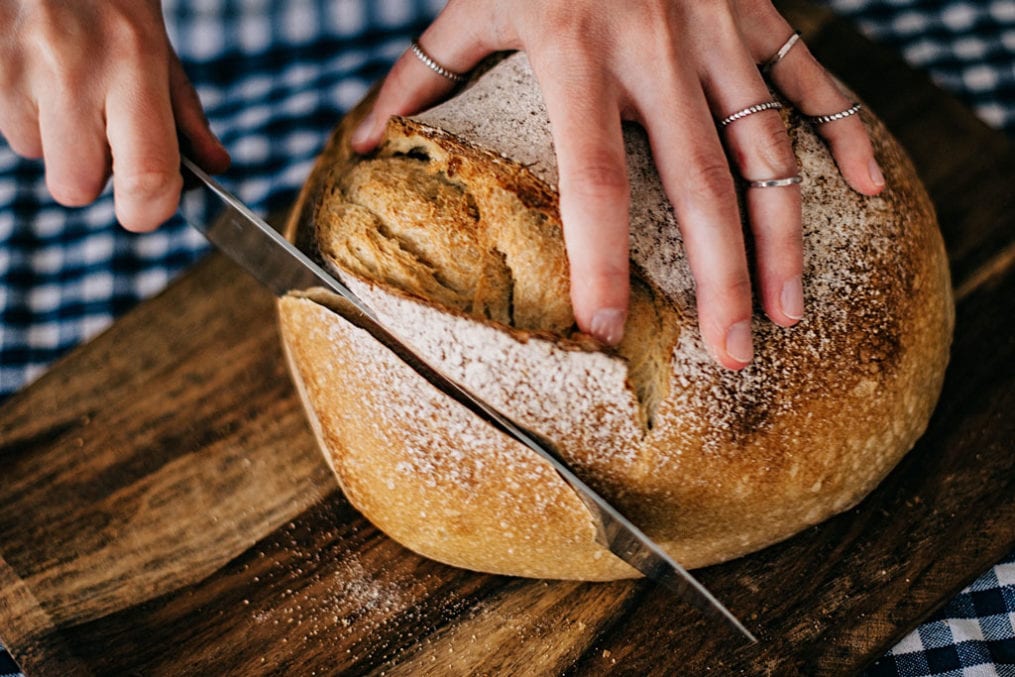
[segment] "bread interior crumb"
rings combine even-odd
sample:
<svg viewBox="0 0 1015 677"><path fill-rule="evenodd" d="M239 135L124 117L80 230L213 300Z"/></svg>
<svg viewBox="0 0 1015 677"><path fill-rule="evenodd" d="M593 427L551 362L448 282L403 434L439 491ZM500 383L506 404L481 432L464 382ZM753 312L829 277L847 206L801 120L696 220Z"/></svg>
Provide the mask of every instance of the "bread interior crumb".
<svg viewBox="0 0 1015 677"><path fill-rule="evenodd" d="M388 144L375 156L359 158L335 174L319 204L316 218L318 247L327 260L357 276L401 290L484 321L491 321L522 330L542 332L587 346L590 341L577 331L570 300L567 258L559 218L549 218L544 210L533 208L503 182L474 170L469 163L449 163L447 154L433 142L415 139L412 144ZM658 292L636 274L632 276L631 307L623 341L615 351L629 363L629 379L641 404L643 424L651 429L653 417L668 388L670 355L677 338L677 323L672 310Z"/></svg>

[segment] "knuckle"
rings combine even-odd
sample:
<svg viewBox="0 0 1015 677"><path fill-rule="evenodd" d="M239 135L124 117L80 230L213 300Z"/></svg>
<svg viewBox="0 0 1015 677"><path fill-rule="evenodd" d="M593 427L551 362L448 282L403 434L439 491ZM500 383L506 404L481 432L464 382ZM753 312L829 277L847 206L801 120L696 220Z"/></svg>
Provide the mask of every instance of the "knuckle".
<svg viewBox="0 0 1015 677"><path fill-rule="evenodd" d="M730 276L722 282L721 287L722 292L730 298L737 299L749 299L751 294L751 282L750 277L746 270L742 270Z"/></svg>
<svg viewBox="0 0 1015 677"><path fill-rule="evenodd" d="M680 3L681 10L687 14L694 23L689 25L707 26L714 34L723 35L729 35L730 28L735 28L734 14L729 0L698 0L694 2Z"/></svg>
<svg viewBox="0 0 1015 677"><path fill-rule="evenodd" d="M764 165L776 175L781 176L788 175L796 172L796 160L788 134L781 123L781 117L777 118L773 114L771 123L765 123L754 140L753 150Z"/></svg>
<svg viewBox="0 0 1015 677"><path fill-rule="evenodd" d="M788 227L786 228L773 228L755 229L754 236L760 267L786 273L799 272L802 266L802 242L801 229Z"/></svg>
<svg viewBox="0 0 1015 677"><path fill-rule="evenodd" d="M630 272L628 263L626 258L608 258L598 262L595 269L589 272L597 279L604 292L615 289L620 288L629 283L630 277Z"/></svg>
<svg viewBox="0 0 1015 677"><path fill-rule="evenodd" d="M604 198L615 199L619 197L626 197L629 191L629 181L625 164L622 160L604 155L590 157L580 165L561 175L560 182L561 192L575 198Z"/></svg>
<svg viewBox="0 0 1015 677"><path fill-rule="evenodd" d="M182 184L182 177L178 171L161 168L149 168L140 170L121 172L115 175L116 189L120 194L141 199L150 199L172 194L173 190L178 192Z"/></svg>
<svg viewBox="0 0 1015 677"><path fill-rule="evenodd" d="M545 52L548 58L591 60L611 51L612 44L610 27L603 21L602 13L596 4L592 6L588 3L549 3L550 5L539 16L537 24L529 26L529 32L535 39L534 44L539 46L538 51Z"/></svg>
<svg viewBox="0 0 1015 677"><path fill-rule="evenodd" d="M60 3L47 0L40 0L37 2L28 4L21 9L18 19L20 26L20 35L23 43L33 44L42 41L52 41L59 36L61 25L66 30L68 26L62 14Z"/></svg>
<svg viewBox="0 0 1015 677"><path fill-rule="evenodd" d="M547 35L536 40L531 55L534 67L553 78L555 83L577 88L587 83L579 82L589 78L589 71L593 70L593 63L588 40L583 41L580 36L571 33L572 28L563 28L551 38Z"/></svg>
<svg viewBox="0 0 1015 677"><path fill-rule="evenodd" d="M778 29L780 25L779 18L770 0L738 0L736 7L737 16L747 22L752 26L761 26L766 25L772 29Z"/></svg>
<svg viewBox="0 0 1015 677"><path fill-rule="evenodd" d="M572 272L583 286L593 288L599 292L604 292L619 286L625 286L630 276L630 265L626 247L598 247L599 242L587 240L569 252L571 256L570 265Z"/></svg>
<svg viewBox="0 0 1015 677"><path fill-rule="evenodd" d="M685 182L684 189L691 200L723 200L734 192L734 181L728 165L724 159L710 156L700 157L690 163L690 170Z"/></svg>
<svg viewBox="0 0 1015 677"><path fill-rule="evenodd" d="M746 269L730 273L725 277L712 281L710 296L717 301L719 306L732 309L750 305L751 293L751 281Z"/></svg>
<svg viewBox="0 0 1015 677"><path fill-rule="evenodd" d="M106 30L107 48L112 59L117 60L127 60L134 62L148 59L163 60L166 56L167 50L163 41L155 38L157 34L147 22L136 20L130 17L117 16L108 22Z"/></svg>
<svg viewBox="0 0 1015 677"><path fill-rule="evenodd" d="M44 6L36 11L31 18L26 20L25 39L30 49L52 83L62 88L70 88L86 73L87 63L86 51L77 43L63 35L59 24L61 20L54 11L45 8L45 2Z"/></svg>
<svg viewBox="0 0 1015 677"><path fill-rule="evenodd" d="M582 8L580 3L576 3L574 7L568 9L565 3L553 3L541 18L541 23L544 34L556 36L560 40L568 42L578 42L582 29L588 27L589 19L586 13Z"/></svg>

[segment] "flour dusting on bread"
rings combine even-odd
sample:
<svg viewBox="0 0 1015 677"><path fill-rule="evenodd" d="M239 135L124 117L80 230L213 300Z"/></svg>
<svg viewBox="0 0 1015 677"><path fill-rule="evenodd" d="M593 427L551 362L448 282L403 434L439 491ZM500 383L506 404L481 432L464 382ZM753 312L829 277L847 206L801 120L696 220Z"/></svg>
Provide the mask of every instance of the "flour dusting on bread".
<svg viewBox="0 0 1015 677"><path fill-rule="evenodd" d="M743 372L725 371L708 356L698 330L695 289L677 223L653 163L644 131L631 124L624 129L631 183L632 303L624 342L611 351L577 331L572 315L556 185L557 169L545 107L524 54L507 57L449 101L413 118L393 118L377 152L360 158L348 150L348 135L370 104L366 101L344 121L321 156L291 218L289 237L320 255L405 340L438 367L556 445L581 474L686 567L704 566L741 555L782 539L855 504L883 478L922 433L940 391L954 319L947 262L930 201L903 151L873 114L862 113L889 186L878 198L863 197L847 187L823 141L799 114L782 110L802 175L805 317L795 328L778 328L758 311L754 317L755 359ZM293 371L323 447L352 502L390 535L423 554L461 566L504 573L599 580L633 575L631 571L596 543L593 517L572 490L530 451L488 428L456 402L448 400L350 321L335 301L324 296L283 299L280 316Z"/></svg>

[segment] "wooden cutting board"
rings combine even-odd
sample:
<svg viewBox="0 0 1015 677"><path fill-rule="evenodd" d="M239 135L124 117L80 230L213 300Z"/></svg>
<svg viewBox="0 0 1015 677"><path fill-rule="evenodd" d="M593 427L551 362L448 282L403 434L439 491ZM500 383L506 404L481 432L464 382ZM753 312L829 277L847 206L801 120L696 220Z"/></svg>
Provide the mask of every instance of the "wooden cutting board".
<svg viewBox="0 0 1015 677"><path fill-rule="evenodd" d="M783 8L820 57L881 114L909 149L937 204L959 300L954 353L940 404L924 439L879 488L857 508L758 554L698 572L702 581L761 637L760 645L741 647L650 582L595 584L514 579L461 571L417 557L380 534L345 502L319 453L283 364L271 298L233 265L215 255L75 352L0 409L0 636L30 676L93 674L506 674L846 674L859 670L1015 546L1015 203L1015 162L1006 141L887 52L862 40L846 23L806 5L789 2Z"/></svg>

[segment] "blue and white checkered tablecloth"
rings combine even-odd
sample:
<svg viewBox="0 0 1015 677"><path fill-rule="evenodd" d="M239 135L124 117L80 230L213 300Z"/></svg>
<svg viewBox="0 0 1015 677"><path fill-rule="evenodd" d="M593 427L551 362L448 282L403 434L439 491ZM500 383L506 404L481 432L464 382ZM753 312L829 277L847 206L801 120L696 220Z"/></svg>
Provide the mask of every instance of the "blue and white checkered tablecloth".
<svg viewBox="0 0 1015 677"><path fill-rule="evenodd" d="M212 125L231 152L234 166L224 181L261 214L283 207L291 201L328 133L344 111L356 102L442 6L443 0L163 0L173 43L200 93ZM92 206L71 210L60 207L48 197L40 163L18 159L0 140L0 399L25 386L69 349L89 339L141 300L152 296L204 254L209 246L177 218L155 232L136 236L116 227L109 190ZM839 12L853 18L864 33L898 49L913 66L928 71L939 85L957 94L990 125L1015 133L1015 0L823 0ZM869 670L868 675L1015 676L1015 553L1011 554L905 639ZM12 659L0 650L0 677L21 674Z"/></svg>

